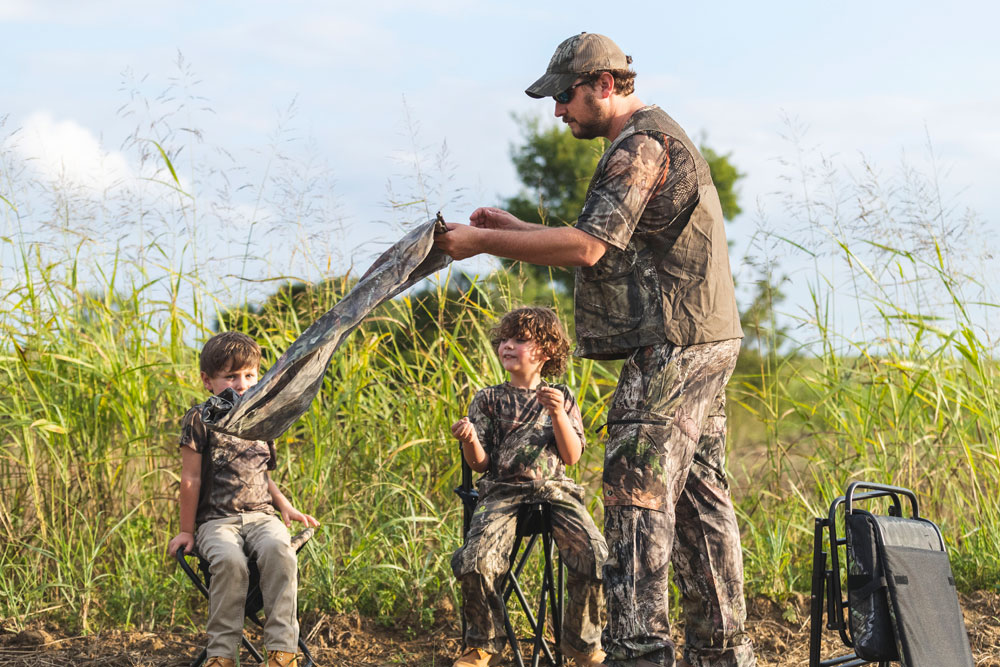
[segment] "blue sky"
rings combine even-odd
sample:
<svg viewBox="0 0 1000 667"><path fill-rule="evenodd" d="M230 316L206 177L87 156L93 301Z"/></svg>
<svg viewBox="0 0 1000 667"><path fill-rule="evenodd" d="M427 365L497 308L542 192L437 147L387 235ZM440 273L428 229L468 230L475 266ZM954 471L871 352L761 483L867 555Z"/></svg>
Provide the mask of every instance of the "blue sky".
<svg viewBox="0 0 1000 667"><path fill-rule="evenodd" d="M891 176L903 162L927 170L930 142L944 196L952 206L972 209L994 235L1000 227L1000 168L1000 52L994 32L1000 23L1000 4L989 2L768 2L750 3L634 2L626 4L425 0L353 2L175 2L164 5L113 0L0 0L0 117L7 115L0 139L18 129L17 150L37 167L78 164L79 173L142 171L121 144L136 122L117 113L128 100L122 73L129 72L142 94L153 97L176 75L179 52L192 73L186 83L201 99L172 120L181 127L191 117L206 138L198 163L216 159L208 146L225 148L250 181L265 168L268 147L281 127L280 143L292 158L322 163L342 234L342 261L364 264L350 250L363 242L393 240L397 231L374 221L391 219L386 188L410 195L413 154L435 155L446 143L449 163L447 194L429 196L428 208L442 208L448 220L464 221L477 205L492 205L519 188L508 155L519 134L511 113L552 114L552 102L528 99L521 91L543 71L556 44L582 29L612 36L635 61L638 97L665 108L694 137L702 136L746 173L741 200L746 213L728 228L741 254L760 219L774 221L787 214L773 193L787 187L785 162L797 160L796 147L783 138L795 126L811 160L820 154L851 177L866 159ZM99 168L93 166L96 152L105 153Z"/></svg>

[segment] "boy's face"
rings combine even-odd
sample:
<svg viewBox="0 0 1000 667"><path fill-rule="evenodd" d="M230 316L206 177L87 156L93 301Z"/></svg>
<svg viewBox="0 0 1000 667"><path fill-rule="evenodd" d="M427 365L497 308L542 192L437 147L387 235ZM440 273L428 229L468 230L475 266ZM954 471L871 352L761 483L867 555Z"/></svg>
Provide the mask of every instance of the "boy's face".
<svg viewBox="0 0 1000 667"><path fill-rule="evenodd" d="M205 389L215 395L228 388L233 388L241 397L247 389L257 384L259 371L257 366L249 366L241 369L229 369L210 376L206 372L201 372L201 376Z"/></svg>
<svg viewBox="0 0 1000 667"><path fill-rule="evenodd" d="M509 373L529 376L540 371L545 362L549 360L534 340L520 336L516 336L501 340L498 346L497 352L503 367Z"/></svg>

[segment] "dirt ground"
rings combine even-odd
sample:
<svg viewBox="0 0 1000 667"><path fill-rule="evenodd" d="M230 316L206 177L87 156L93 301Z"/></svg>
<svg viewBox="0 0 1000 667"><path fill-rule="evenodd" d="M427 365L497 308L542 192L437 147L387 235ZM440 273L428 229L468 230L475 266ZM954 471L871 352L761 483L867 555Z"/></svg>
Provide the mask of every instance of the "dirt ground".
<svg viewBox="0 0 1000 667"><path fill-rule="evenodd" d="M65 636L53 627L37 627L14 633L0 619L0 665L22 667L49 667L78 666L98 667L141 666L176 667L187 666L200 650L204 636L179 627L172 632L109 632L83 637ZM324 666L369 667L411 665L418 667L449 667L458 652L460 631L453 610L441 609L442 620L430 629L416 631L387 627L373 620L347 615L323 616L303 619L303 633L317 663ZM781 607L767 600L753 600L749 606L748 629L755 641L759 665L779 667L808 665L809 624L807 596L802 596L789 606ZM960 597L977 667L1000 667L1000 592L990 591ZM823 659L843 655L846 651L833 632L824 630Z"/></svg>

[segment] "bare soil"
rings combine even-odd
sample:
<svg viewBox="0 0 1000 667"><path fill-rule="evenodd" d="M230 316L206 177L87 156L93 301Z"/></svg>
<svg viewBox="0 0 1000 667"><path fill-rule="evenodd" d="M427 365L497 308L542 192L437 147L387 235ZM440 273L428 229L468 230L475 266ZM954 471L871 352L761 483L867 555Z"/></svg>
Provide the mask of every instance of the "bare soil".
<svg viewBox="0 0 1000 667"><path fill-rule="evenodd" d="M105 632L88 636L67 636L54 627L33 627L14 634L0 618L0 665L18 667L106 666L110 667L129 666L181 667L189 664L200 650L205 637L192 629L174 628L172 632ZM439 622L427 630L389 627L375 620L349 615L322 615L302 620L303 635L319 666L372 667L407 665L418 667L449 667L458 653L460 629L453 610L441 609ZM749 606L748 629L754 639L759 665L784 667L808 665L809 625L807 596L801 596L788 604L780 606L766 599L752 600ZM1000 591L986 591L960 597L977 667L1000 667ZM824 631L824 659L841 655L847 652L834 632Z"/></svg>

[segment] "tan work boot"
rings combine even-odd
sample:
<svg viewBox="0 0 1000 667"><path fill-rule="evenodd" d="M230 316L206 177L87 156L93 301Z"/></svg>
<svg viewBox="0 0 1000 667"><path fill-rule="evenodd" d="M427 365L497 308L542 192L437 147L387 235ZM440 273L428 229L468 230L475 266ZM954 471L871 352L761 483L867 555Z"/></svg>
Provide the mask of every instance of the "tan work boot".
<svg viewBox="0 0 1000 667"><path fill-rule="evenodd" d="M501 660L501 654L492 654L484 650L477 648L469 648L453 663L453 667L487 667L498 664Z"/></svg>
<svg viewBox="0 0 1000 667"><path fill-rule="evenodd" d="M606 656L605 652L599 648L590 653L582 653L570 646L564 644L561 649L563 654L573 659L578 667L603 667L603 662Z"/></svg>
<svg viewBox="0 0 1000 667"><path fill-rule="evenodd" d="M217 656L213 656L208 658L202 667L235 667L235 662L233 659Z"/></svg>
<svg viewBox="0 0 1000 667"><path fill-rule="evenodd" d="M280 651L268 651L268 658L267 667L297 667L299 656L295 653Z"/></svg>

